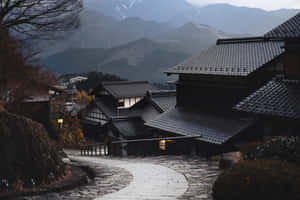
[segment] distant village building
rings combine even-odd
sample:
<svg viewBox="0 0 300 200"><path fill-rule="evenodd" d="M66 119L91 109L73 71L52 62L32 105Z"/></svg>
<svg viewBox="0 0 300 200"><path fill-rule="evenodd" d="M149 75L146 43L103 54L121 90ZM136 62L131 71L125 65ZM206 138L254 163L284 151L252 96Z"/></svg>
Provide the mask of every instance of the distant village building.
<svg viewBox="0 0 300 200"><path fill-rule="evenodd" d="M84 81L88 80L88 78L84 76L73 76L69 77L60 77L58 81L61 87L63 87L63 89L70 88L74 88L76 84L81 82Z"/></svg>
<svg viewBox="0 0 300 200"><path fill-rule="evenodd" d="M70 84L73 84L84 81L88 79L89 78L81 76L77 76L75 77L74 77L69 80Z"/></svg>
<svg viewBox="0 0 300 200"><path fill-rule="evenodd" d="M175 107L176 103L176 91L164 91L156 90L154 91L148 91L146 96L142 100L136 104L129 110L130 114L129 117L121 117L113 118L109 123L105 125L102 133L108 137L109 137L111 141L120 141L140 139L147 139L158 138L159 136L156 131L151 131L144 125L146 122L154 119L163 113ZM159 141L157 140L155 141L144 141L128 143L120 143L120 144L111 146L110 153L114 155L151 155L159 153Z"/></svg>
<svg viewBox="0 0 300 200"><path fill-rule="evenodd" d="M85 129L89 136L98 136L99 131L99 127L103 126L114 118L127 117L133 116L132 112L130 112L130 108L140 101L145 97L148 90L154 90L155 88L146 81L114 81L110 82L103 82L94 90L93 95L95 95L94 101L89 107L86 115L82 117L81 121Z"/></svg>
<svg viewBox="0 0 300 200"><path fill-rule="evenodd" d="M148 91L146 97L138 103L133 106L130 110L137 115L138 115L146 122L147 122L154 119L163 113L173 108L175 108L176 104L176 91L174 90L155 90L153 91Z"/></svg>
<svg viewBox="0 0 300 200"><path fill-rule="evenodd" d="M147 82L143 81L135 82L122 81L120 82L103 83L95 90L94 95L96 95L95 101L87 114L82 118L82 122L89 137L92 137L98 141L107 141L111 142L152 138L156 135L143 124L148 121L152 120L162 113L175 107L176 101L176 91L157 90ZM157 153L159 144L158 140L153 142L123 143L111 145L110 147L109 154L116 155L132 155L143 154L147 155ZM126 106L120 105L120 99L123 99L128 102Z"/></svg>

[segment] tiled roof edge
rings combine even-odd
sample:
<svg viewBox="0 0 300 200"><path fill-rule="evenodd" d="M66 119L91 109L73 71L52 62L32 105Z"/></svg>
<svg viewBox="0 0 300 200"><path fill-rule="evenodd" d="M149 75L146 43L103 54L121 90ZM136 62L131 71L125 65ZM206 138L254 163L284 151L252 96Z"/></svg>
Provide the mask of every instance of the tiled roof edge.
<svg viewBox="0 0 300 200"><path fill-rule="evenodd" d="M175 96L176 94L176 90L149 90L148 92L147 90L147 95L153 97L162 97Z"/></svg>
<svg viewBox="0 0 300 200"><path fill-rule="evenodd" d="M140 116L113 116L112 118L111 116L111 121L114 122L121 121L125 121L131 119L140 119Z"/></svg>
<svg viewBox="0 0 300 200"><path fill-rule="evenodd" d="M247 37L245 38L238 38L222 39L218 39L216 44L218 45L223 44L229 44L242 43L259 42L271 42L269 41L279 42L283 40L279 38L257 37Z"/></svg>
<svg viewBox="0 0 300 200"><path fill-rule="evenodd" d="M143 84L141 83L145 84L149 84L149 82L147 81L108 81L100 83L104 86L114 85L129 84Z"/></svg>

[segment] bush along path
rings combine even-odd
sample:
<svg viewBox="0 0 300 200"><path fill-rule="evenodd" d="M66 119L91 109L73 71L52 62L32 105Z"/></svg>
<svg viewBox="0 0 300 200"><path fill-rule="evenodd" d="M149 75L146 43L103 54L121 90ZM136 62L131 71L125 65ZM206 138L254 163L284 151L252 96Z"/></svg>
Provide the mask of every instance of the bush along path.
<svg viewBox="0 0 300 200"><path fill-rule="evenodd" d="M68 175L68 170L66 169L56 148L51 142L47 135L46 131L42 125L27 118L5 112L0 112L0 156L1 160L0 171L0 194L22 192L37 187L54 183L61 180Z"/></svg>
<svg viewBox="0 0 300 200"><path fill-rule="evenodd" d="M219 177L214 185L213 194L215 200L228 200L226 199L237 200L241 199L246 200L250 200L254 199L259 200L263 200L267 199L278 200L284 199L291 200L300 200L300 193L299 189L300 185L300 170L298 166L300 162L300 137L272 137L254 148L248 148L249 150L244 152L245 160L237 164L232 168L224 171Z"/></svg>

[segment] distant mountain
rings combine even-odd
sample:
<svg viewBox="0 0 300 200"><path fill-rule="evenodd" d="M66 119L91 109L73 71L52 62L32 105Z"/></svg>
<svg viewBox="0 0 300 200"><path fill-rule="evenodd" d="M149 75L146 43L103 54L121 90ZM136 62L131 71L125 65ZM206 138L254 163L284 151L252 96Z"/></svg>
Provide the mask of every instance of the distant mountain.
<svg viewBox="0 0 300 200"><path fill-rule="evenodd" d="M137 17L146 20L161 22L167 22L168 20L182 12L192 9L195 6L193 6L184 0L124 0L86 0L85 3L86 7L96 9L105 15L114 17L116 19L124 19L128 17Z"/></svg>
<svg viewBox="0 0 300 200"><path fill-rule="evenodd" d="M196 54L206 49L214 44L218 38L242 37L251 36L245 34L241 35L235 34L229 34L218 30L212 27L205 25L198 24L192 23L188 23L178 28L164 33L163 33L155 37L155 40L160 41L172 43L174 45L175 45L183 51L191 55Z"/></svg>
<svg viewBox="0 0 300 200"><path fill-rule="evenodd" d="M296 14L300 11L295 9L289 9L274 11L266 11L261 9L244 7L240 7L234 6L227 4L214 4L210 5L196 9L183 12L179 14L179 15L168 21L169 24L176 26L180 26L188 21L191 22L209 25L225 32L235 33L240 34L247 34L260 35L270 30Z"/></svg>
<svg viewBox="0 0 300 200"><path fill-rule="evenodd" d="M189 56L180 50L181 49L167 43L160 43L152 41L148 39L141 39L136 41L110 49L83 49L73 48L46 58L42 60L42 64L56 72L61 73L76 73L93 71L97 70L101 72L113 74L131 80L147 80L155 82L163 82L167 79L163 72L168 68L181 62Z"/></svg>
<svg viewBox="0 0 300 200"><path fill-rule="evenodd" d="M206 25L200 25L193 23L188 23L178 28L175 28L165 24L152 21L147 21L137 18L133 18L133 17L118 21L110 17L105 16L97 11L87 9L82 15L82 26L77 30L62 40L42 43L40 48L44 49L42 57L46 57L63 51L70 48L102 48L106 49L122 45L143 38L147 38L156 41L168 43L176 48L180 48L182 52L192 55L197 53L204 49L205 49L214 44L217 38L238 37L239 35L228 34Z"/></svg>
<svg viewBox="0 0 300 200"><path fill-rule="evenodd" d="M78 30L68 34L66 37L61 40L55 41L50 41L42 42L40 45L43 51L42 58L60 52L69 48L110 48L143 38L152 38L159 34L166 32L172 29L172 27L168 25L152 21L147 21L137 18L127 18L123 20L119 21L111 17L106 16L97 11L89 9L85 9L82 14L81 21L81 25Z"/></svg>
<svg viewBox="0 0 300 200"><path fill-rule="evenodd" d="M214 4L203 7L199 7L191 4L184 0L86 0L85 3L86 7L91 7L103 13L108 16L111 16L118 20L124 19L128 17L135 17L147 20L155 21L163 23L167 23L178 27L190 22L198 24L205 24L216 28L225 32L240 34L250 34L259 35L268 31L294 15L300 11L295 9L285 9L274 11L266 11L261 9L244 7L239 7L226 4Z"/></svg>

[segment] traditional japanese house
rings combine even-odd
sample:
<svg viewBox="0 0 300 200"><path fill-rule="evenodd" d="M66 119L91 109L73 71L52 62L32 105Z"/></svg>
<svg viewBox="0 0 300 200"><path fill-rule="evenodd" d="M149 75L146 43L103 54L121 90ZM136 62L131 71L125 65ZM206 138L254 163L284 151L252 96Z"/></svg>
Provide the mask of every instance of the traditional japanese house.
<svg viewBox="0 0 300 200"><path fill-rule="evenodd" d="M164 113L155 119L146 123L147 126L151 128L163 137L174 136L182 136L186 138L180 141L169 141L166 148L173 152L190 153L209 154L232 150L233 146L239 141L248 139L254 137L253 132L256 120L250 116L233 112L232 107L244 97L251 93L271 79L275 74L282 73L283 41L276 39L268 39L262 37L258 38L228 39L218 40L216 45L197 56L187 60L180 64L170 69L166 72L169 76L175 74L179 75L179 79L176 84L177 90L177 103L176 107Z"/></svg>
<svg viewBox="0 0 300 200"><path fill-rule="evenodd" d="M49 126L51 111L51 100L52 100L58 96L65 95L67 91L63 89L56 85L46 85L48 86L44 86L43 90L41 90L39 94L37 94L30 96L23 100L19 108L17 108L18 112L25 116L43 124L45 127Z"/></svg>
<svg viewBox="0 0 300 200"><path fill-rule="evenodd" d="M110 145L109 150L109 155L119 155L123 156L132 155L143 155L150 154L155 151L155 146L153 146L153 143L145 142L131 142L127 143L122 141L128 141L128 140L132 141L137 139L141 139L152 138L151 134L144 125L144 121L138 116L133 117L129 117L123 118L121 117L112 119L109 123L105 124L102 128L102 133L105 133L105 136L110 143L113 142L121 141L121 143L117 143Z"/></svg>
<svg viewBox="0 0 300 200"><path fill-rule="evenodd" d="M272 135L300 135L300 127L299 123L300 115L300 13L264 35L269 39L282 39L284 42L285 55L283 61L283 67L284 69L282 75L275 78L246 98L234 107L235 110L247 113L251 113L259 117L264 124L264 128L260 132L267 136Z"/></svg>
<svg viewBox="0 0 300 200"><path fill-rule="evenodd" d="M81 121L88 136L94 137L99 135L99 128L109 122L113 119L122 117L123 118L134 116L134 113L129 110L131 107L140 101L145 97L148 90L154 90L155 88L150 84L146 81L116 81L112 82L103 82L97 87L93 93L96 96L94 101L87 110L88 110L86 115L82 117Z"/></svg>
<svg viewBox="0 0 300 200"><path fill-rule="evenodd" d="M50 125L50 117L51 105L50 107L51 96L46 94L45 95L33 96L27 98L23 100L19 109L18 110L21 114L38 122L42 124L46 127L49 127Z"/></svg>
<svg viewBox="0 0 300 200"><path fill-rule="evenodd" d="M129 112L132 117L120 118L114 118L108 123L104 126L105 135L112 141L123 141L130 140L131 142L125 143L118 143L111 146L110 150L110 154L117 155L152 155L160 153L158 140L148 141L142 141L145 139L151 139L160 137L156 133L151 131L143 124L156 118L161 114L175 107L176 101L176 91L160 90L156 90L154 91L148 91L146 96L140 101L130 108ZM140 140L137 142L133 142L131 141Z"/></svg>
<svg viewBox="0 0 300 200"><path fill-rule="evenodd" d="M176 101L176 91L171 91L152 90L147 92L147 94L144 98L129 109L126 116L116 116L112 117L109 121L102 126L98 126L98 133L96 140L101 141L117 142L120 141L152 139L152 138L159 137L149 130L144 124L146 122L154 119L158 116L164 112L169 110L175 107ZM110 146L109 151L111 155L151 155L159 153L158 141L138 141L140 142L116 143Z"/></svg>
<svg viewBox="0 0 300 200"><path fill-rule="evenodd" d="M176 102L176 91L174 90L157 90L153 91L148 91L146 97L136 104L129 110L133 113L134 113L139 116L146 122L147 122L154 119L160 115L161 114L173 108L175 108Z"/></svg>

